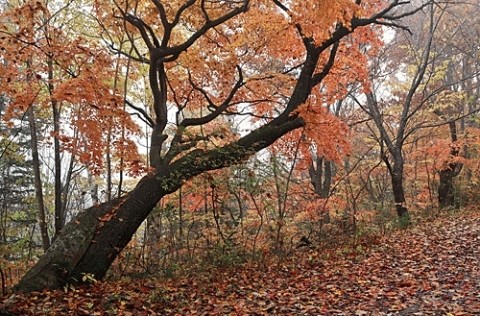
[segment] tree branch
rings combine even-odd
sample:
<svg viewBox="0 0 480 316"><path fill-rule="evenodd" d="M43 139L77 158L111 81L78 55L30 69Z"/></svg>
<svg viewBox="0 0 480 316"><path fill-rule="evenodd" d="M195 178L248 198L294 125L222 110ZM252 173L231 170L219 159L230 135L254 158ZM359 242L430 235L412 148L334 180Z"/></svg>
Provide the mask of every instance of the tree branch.
<svg viewBox="0 0 480 316"><path fill-rule="evenodd" d="M231 105L231 101L240 88L244 85L242 69L237 65L237 70L239 74L239 78L227 97L221 105L217 106L209 99L205 92L199 89L206 97L209 103L215 110L209 114L205 116L198 118L188 118L183 120L179 125L184 127L191 126L195 126L207 124L216 118L220 115Z"/></svg>
<svg viewBox="0 0 480 316"><path fill-rule="evenodd" d="M148 114L145 110L141 108L134 105L134 104L127 100L125 100L125 104L127 105L136 111L140 113L146 123L151 127L153 127L155 124L154 120Z"/></svg>

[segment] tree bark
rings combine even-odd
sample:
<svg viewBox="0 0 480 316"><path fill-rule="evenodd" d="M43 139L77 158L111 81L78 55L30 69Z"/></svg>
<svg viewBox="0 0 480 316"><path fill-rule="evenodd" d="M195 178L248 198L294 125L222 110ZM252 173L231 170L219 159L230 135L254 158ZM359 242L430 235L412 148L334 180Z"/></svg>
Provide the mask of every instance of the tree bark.
<svg viewBox="0 0 480 316"><path fill-rule="evenodd" d="M453 181L454 177L454 170L448 169L444 169L439 172L440 180L438 191L438 197L439 207L442 209L449 207L455 206L455 198Z"/></svg>
<svg viewBox="0 0 480 316"><path fill-rule="evenodd" d="M64 209L62 197L62 170L60 150L60 142L58 137L54 137L54 192L54 201L55 225L55 230L54 239L58 236L65 222L64 217ZM54 127L54 131L55 135L59 135L60 131L60 111L57 102L52 101L52 107Z"/></svg>

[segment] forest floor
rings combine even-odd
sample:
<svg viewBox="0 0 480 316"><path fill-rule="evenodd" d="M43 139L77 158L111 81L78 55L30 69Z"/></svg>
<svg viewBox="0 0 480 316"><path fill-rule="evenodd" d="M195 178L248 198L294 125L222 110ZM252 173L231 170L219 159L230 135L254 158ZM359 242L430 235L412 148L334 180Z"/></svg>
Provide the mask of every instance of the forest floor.
<svg viewBox="0 0 480 316"><path fill-rule="evenodd" d="M64 291L53 291L34 293L27 295L10 294L2 298L0 305L0 315L456 315L480 315L480 211L447 216L424 222L379 238L362 241L328 254L324 251L300 250L292 259L273 264L261 266L249 264L235 268L214 269L191 276L168 279L143 278L118 281L98 282L90 287L79 287Z"/></svg>

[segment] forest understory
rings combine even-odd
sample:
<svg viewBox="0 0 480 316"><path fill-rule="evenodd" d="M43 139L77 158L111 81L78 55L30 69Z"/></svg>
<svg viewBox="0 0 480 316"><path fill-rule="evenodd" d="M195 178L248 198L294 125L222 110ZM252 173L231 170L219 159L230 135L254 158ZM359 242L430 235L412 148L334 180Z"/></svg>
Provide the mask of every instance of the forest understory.
<svg viewBox="0 0 480 316"><path fill-rule="evenodd" d="M8 294L3 297L0 306L0 315L456 315L480 315L480 213L477 209L442 216L422 221L405 229L395 231L384 236L366 235L359 238L350 237L349 241L328 249L302 247L287 259L258 263L248 263L233 267L204 269L195 273L167 278L144 277L140 278L124 277L119 280L109 280L88 286L71 287L58 291L35 292L30 294Z"/></svg>

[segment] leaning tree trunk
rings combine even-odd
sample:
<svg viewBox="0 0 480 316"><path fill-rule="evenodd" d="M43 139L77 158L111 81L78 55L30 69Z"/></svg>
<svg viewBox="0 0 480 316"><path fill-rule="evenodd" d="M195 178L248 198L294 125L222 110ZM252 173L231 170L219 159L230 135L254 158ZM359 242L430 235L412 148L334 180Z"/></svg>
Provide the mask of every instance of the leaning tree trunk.
<svg viewBox="0 0 480 316"><path fill-rule="evenodd" d="M224 146L207 151L198 149L192 151L168 165L172 158L167 156L170 152L173 156L178 148L171 148L164 158L159 155L161 147L167 136L156 130L162 121L155 126L152 132L151 155L150 163L157 168L157 172L142 179L133 191L126 196L86 210L64 228L48 251L14 288L15 291L26 292L37 290L59 288L70 282L81 282L83 275L87 274L101 280L117 256L129 242L137 229L162 197L179 189L183 182L207 171L219 169L242 162L255 153L269 146L288 132L304 126L305 122L294 110L306 101L314 84L320 83L333 65L338 43L331 50L330 57L322 73L316 74L312 83L312 77L315 73L321 50L309 45L305 63L285 110L276 118L234 142Z"/></svg>
<svg viewBox="0 0 480 316"><path fill-rule="evenodd" d="M135 189L125 197L84 210L71 222L63 228L60 234L49 249L15 287L14 290L23 292L38 291L46 288L51 289L60 288L66 284L81 282L83 275L88 274L100 279L104 276L111 264L118 254L128 243L136 230L158 201L165 193L156 177L147 176L141 180Z"/></svg>
<svg viewBox="0 0 480 316"><path fill-rule="evenodd" d="M102 279L105 275L111 264L128 243L138 228L162 197L179 189L183 182L206 171L218 169L243 161L256 152L271 145L274 141L288 132L304 125L304 120L295 115L285 119L272 122L243 137L234 143L208 151L196 150L164 167L155 173L144 177L130 193L125 196L83 211L71 222L64 227L58 237L47 251L15 287L15 291L24 292L39 291L46 288L51 289L60 288L66 284L82 282L82 276L87 275L92 276L96 279Z"/></svg>

